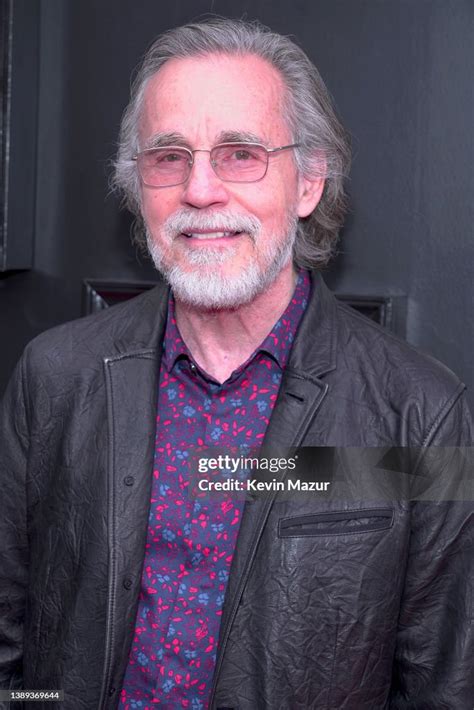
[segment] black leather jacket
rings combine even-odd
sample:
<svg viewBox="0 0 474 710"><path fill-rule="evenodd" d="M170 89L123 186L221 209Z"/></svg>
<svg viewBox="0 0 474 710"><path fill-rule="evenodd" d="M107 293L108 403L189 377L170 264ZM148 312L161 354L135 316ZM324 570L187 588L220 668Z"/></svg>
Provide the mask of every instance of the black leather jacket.
<svg viewBox="0 0 474 710"><path fill-rule="evenodd" d="M144 295L95 316L62 325L36 338L26 349L9 386L1 413L0 471L2 491L0 526L0 688L64 689L66 710L116 708L133 632L147 529L161 341L166 318L166 288L161 285ZM222 619L212 706L249 710L381 710L385 708L419 710L472 710L474 694L472 629L472 504L464 502L376 501L349 496L271 496L247 501L232 567ZM470 444L469 416L463 400L463 384L449 371L337 302L316 275L312 297L297 335L265 439L269 451L290 446L389 447L461 446ZM381 516L390 522L375 529L371 523Z"/></svg>

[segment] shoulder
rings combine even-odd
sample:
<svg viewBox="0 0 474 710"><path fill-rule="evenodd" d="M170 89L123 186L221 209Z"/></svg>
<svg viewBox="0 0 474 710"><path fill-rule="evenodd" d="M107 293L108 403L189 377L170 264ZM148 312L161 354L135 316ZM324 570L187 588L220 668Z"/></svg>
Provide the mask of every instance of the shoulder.
<svg viewBox="0 0 474 710"><path fill-rule="evenodd" d="M99 362L106 358L118 357L122 354L156 348L161 330L165 325L168 290L161 282L157 287L123 303L109 308L92 315L61 324L42 333L35 338L26 346L23 358L29 368L53 371L65 370L70 366L77 370Z"/></svg>
<svg viewBox="0 0 474 710"><path fill-rule="evenodd" d="M445 365L433 357L421 351L383 327L344 304L337 301L338 341L341 356L350 355L352 364L357 363L365 371L377 375L378 382L388 388L392 385L402 386L404 382L411 386L421 386L438 384L441 388L445 387L449 390L456 389L461 383L458 377Z"/></svg>
<svg viewBox="0 0 474 710"><path fill-rule="evenodd" d="M382 327L343 304L337 303L337 372L343 383L371 407L383 413L387 420L396 419L400 428L404 426L417 433L415 439L419 445L427 444L443 421L460 402L465 386L449 368L431 356L420 351ZM407 436L402 439L413 441L413 436Z"/></svg>
<svg viewBox="0 0 474 710"><path fill-rule="evenodd" d="M421 352L379 325L338 301L325 285L318 273L312 275L312 291L305 314L297 334L291 356L291 368L302 376L325 385L328 389L324 405L326 428L331 431L332 440L343 441L345 445L376 445L421 446L430 443L445 419L453 417L456 411L466 411L462 402L465 386L451 370L430 356Z"/></svg>

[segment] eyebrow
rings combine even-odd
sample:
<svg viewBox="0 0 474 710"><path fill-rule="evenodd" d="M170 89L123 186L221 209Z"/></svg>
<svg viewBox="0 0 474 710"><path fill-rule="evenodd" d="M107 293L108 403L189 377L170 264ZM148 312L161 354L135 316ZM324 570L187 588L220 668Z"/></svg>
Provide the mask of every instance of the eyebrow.
<svg viewBox="0 0 474 710"><path fill-rule="evenodd" d="M218 137L218 143L235 142L246 142L266 144L262 137L247 131L234 131L225 131L220 133Z"/></svg>
<svg viewBox="0 0 474 710"><path fill-rule="evenodd" d="M190 142L186 139L184 135L178 132L160 132L151 136L145 143L144 149L171 146L183 146L192 149ZM223 131L218 135L216 143L241 142L259 143L265 145L267 142L262 137L247 131L232 130L228 131Z"/></svg>
<svg viewBox="0 0 474 710"><path fill-rule="evenodd" d="M186 147L190 147L189 143L183 135L177 132L161 132L153 135L145 142L145 149L151 148L162 147L173 145Z"/></svg>

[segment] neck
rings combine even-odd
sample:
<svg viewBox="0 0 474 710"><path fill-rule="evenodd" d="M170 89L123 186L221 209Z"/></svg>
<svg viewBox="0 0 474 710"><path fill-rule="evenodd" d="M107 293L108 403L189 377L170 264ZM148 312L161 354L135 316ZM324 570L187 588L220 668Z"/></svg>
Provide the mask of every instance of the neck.
<svg viewBox="0 0 474 710"><path fill-rule="evenodd" d="M176 319L182 337L197 364L217 381L222 383L230 376L232 372L248 359L265 338L286 309L292 297L296 282L296 272L290 262L280 273L268 289L259 295L251 302L234 309L202 311L176 299Z"/></svg>

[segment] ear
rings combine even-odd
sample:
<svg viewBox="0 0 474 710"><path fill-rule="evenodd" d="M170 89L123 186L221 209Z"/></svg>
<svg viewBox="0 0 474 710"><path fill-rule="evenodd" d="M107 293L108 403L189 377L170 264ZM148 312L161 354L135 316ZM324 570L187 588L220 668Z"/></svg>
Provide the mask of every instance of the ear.
<svg viewBox="0 0 474 710"><path fill-rule="evenodd" d="M311 214L317 206L322 196L325 184L326 170L326 163L324 159L320 157L317 173L312 180L300 174L298 181L298 194L297 213L298 217L303 218Z"/></svg>
<svg viewBox="0 0 474 710"><path fill-rule="evenodd" d="M297 215L301 218L306 217L312 213L318 204L322 196L325 183L325 178L318 178L315 180L308 180L305 178L300 178L299 199L297 207Z"/></svg>

